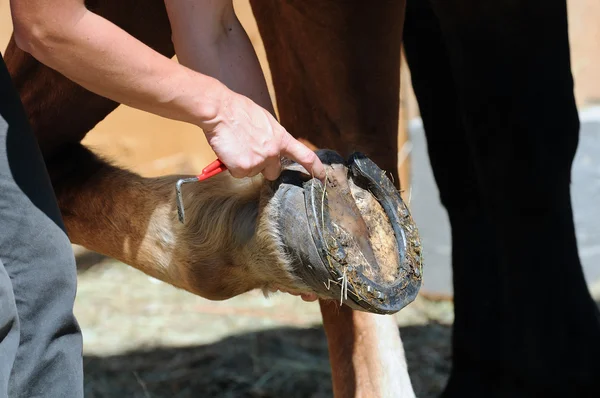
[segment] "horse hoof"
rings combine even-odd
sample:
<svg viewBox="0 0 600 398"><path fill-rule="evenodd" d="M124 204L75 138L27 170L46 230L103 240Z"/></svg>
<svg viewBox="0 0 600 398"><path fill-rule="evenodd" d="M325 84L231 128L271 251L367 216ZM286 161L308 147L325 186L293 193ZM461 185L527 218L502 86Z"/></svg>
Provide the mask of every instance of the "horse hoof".
<svg viewBox="0 0 600 398"><path fill-rule="evenodd" d="M362 153L355 153L346 161L333 151L322 150L317 153L327 169L327 177L324 183L308 175L302 167L292 162L286 163L280 178L274 183L277 227L294 272L305 283L311 287L320 297L338 300L354 309L381 314L391 314L399 311L414 300L420 288L422 279L422 251L418 231L407 207L402 200L398 191L383 171Z"/></svg>

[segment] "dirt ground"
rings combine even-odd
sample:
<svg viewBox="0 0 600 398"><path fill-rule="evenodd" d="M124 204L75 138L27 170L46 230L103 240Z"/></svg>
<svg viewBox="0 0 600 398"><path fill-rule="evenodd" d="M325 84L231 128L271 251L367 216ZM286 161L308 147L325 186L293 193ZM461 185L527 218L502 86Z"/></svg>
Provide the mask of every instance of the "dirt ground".
<svg viewBox="0 0 600 398"><path fill-rule="evenodd" d="M331 384L326 341L321 322L318 304L305 302L289 295L277 294L267 299L260 292L251 292L224 302L211 302L157 281L123 264L89 253L79 257L79 286L75 310L83 331L85 346L85 391L88 398L137 397L143 398L226 397L331 397ZM453 315L451 302L432 302L420 298L396 316L407 353L413 383L419 397L435 397L444 386L450 367L449 338Z"/></svg>

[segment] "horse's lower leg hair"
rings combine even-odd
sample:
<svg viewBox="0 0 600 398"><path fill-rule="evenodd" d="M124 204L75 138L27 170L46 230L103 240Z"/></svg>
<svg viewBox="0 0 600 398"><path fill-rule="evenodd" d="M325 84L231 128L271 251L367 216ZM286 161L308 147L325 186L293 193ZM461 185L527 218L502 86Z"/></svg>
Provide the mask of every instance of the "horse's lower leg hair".
<svg viewBox="0 0 600 398"><path fill-rule="evenodd" d="M269 186L259 177L252 179L234 179L226 173L200 183L186 185L183 190L187 216L185 225L179 222L175 205L175 182L183 176L168 176L157 178L145 178L107 163L79 144L67 146L48 161L48 165L69 236L73 242L126 263L154 277L207 298L217 300L229 298L256 288L268 289L278 285L296 291L307 288L291 272L269 212L272 206Z"/></svg>

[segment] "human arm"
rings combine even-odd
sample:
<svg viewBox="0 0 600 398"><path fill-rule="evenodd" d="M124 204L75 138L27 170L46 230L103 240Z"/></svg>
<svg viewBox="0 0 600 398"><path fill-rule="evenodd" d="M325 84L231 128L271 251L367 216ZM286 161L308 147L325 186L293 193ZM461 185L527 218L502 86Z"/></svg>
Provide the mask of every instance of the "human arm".
<svg viewBox="0 0 600 398"><path fill-rule="evenodd" d="M172 29L172 39L179 62L192 69L213 77L227 85L230 89L247 97L274 116L275 114L261 67L251 42L235 13L232 0L164 0ZM238 156L245 151L256 152L267 147L268 141L275 139L274 134L254 128L252 121L239 126L234 123L221 123L219 134L206 134L215 151L232 156ZM284 136L289 137L289 145L296 147L295 152L313 156L313 153L285 132ZM230 120L248 119L252 120L257 116L244 113L244 108L235 108L236 114ZM270 165L273 172L279 170L279 153L272 158ZM247 144L239 142L241 136L251 137ZM266 177L276 178L275 174L268 172ZM279 129L278 123L274 128Z"/></svg>
<svg viewBox="0 0 600 398"><path fill-rule="evenodd" d="M18 45L37 59L89 90L118 102L165 117L192 123L203 129L212 145L228 145L232 140L220 139L224 124L231 123L236 113L243 112L251 116L245 119L238 117L234 122L239 126L251 126L259 132L258 137L275 137L262 152L243 147L243 155L216 152L234 175L240 177L259 173L277 150L283 155L295 159L309 169L314 166L316 156L298 150L283 129L272 116L247 98L232 91L216 79L194 71L159 54L112 23L87 9L82 0L11 0L15 39ZM319 171L320 161L315 165Z"/></svg>
<svg viewBox="0 0 600 398"><path fill-rule="evenodd" d="M174 45L178 61L189 68L217 79L233 91L246 96L274 115L274 108L268 90L263 72L251 42L236 14L231 0L164 0L172 29L172 41Z"/></svg>

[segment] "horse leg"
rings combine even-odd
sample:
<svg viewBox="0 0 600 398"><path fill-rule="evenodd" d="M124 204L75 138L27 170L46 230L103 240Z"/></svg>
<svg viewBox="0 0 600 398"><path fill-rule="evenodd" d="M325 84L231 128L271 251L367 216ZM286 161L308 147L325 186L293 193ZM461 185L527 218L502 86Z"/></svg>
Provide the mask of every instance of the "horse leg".
<svg viewBox="0 0 600 398"><path fill-rule="evenodd" d="M263 253L278 265L277 253L267 243L258 241L248 230L256 219L261 182L250 184L219 178L201 185L204 190L195 196L198 203L206 205L203 210L189 211L189 218L211 224L233 218L226 226L210 235L210 231L203 231L194 238L177 220L175 206L175 184L179 176L148 179L114 166L101 159L79 143L90 130L119 104L89 92L20 50L12 38L5 53L6 63L23 102L49 171L70 241L120 260L166 282L204 296L217 299L230 297L253 288L268 285L264 277L260 280L242 274L248 261L243 261L223 247L240 238L238 257L249 252ZM168 18L162 1L147 1L141 10L135 1L116 2L98 1L87 4L93 11L109 19L166 56L173 56ZM217 239L224 236L223 241L208 250L202 238ZM281 277L281 284L289 288L296 287L275 271L274 278ZM242 225L235 219L245 215L252 222ZM226 228L236 228L237 233Z"/></svg>
<svg viewBox="0 0 600 398"><path fill-rule="evenodd" d="M256 288L272 289L280 286L290 291L307 290L307 286L292 274L283 249L273 237L282 233L272 225L273 217L267 206L273 194L261 178L242 180L234 179L226 173L185 190L188 223L182 225L177 218L175 190L176 181L183 176L166 176L159 178L146 178L112 165L94 154L78 142L88 131L117 105L84 90L22 52L11 41L5 58L30 118L51 179L68 235L72 242L117 259L163 281L210 299L225 299Z"/></svg>
<svg viewBox="0 0 600 398"><path fill-rule="evenodd" d="M279 113L283 125L298 138L304 139L315 146L331 148L343 154L358 150L367 154L383 169L392 174L398 185L397 160L397 146L400 73L400 56L404 7L404 1L384 2L289 1L255 0L251 3L266 50L272 74ZM397 326L391 317L361 313L321 303L324 325L328 337L335 395L339 397L364 396L414 396L407 372Z"/></svg>
<svg viewBox="0 0 600 398"><path fill-rule="evenodd" d="M371 158L383 169L392 174L397 182L397 145L400 77L399 73L402 30L404 15L404 1L368 4L358 1L340 2L330 1L252 1L251 5L265 46L274 84L278 110L281 120L294 135L320 148L332 148L344 156L358 149Z"/></svg>

